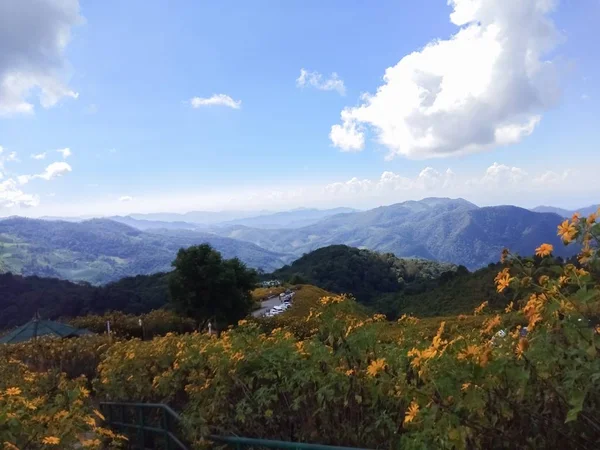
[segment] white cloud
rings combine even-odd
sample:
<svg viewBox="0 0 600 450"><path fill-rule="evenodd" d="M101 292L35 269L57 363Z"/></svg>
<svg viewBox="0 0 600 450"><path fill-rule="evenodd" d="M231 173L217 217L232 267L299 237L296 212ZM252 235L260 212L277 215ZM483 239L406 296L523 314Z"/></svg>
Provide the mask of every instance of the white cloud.
<svg viewBox="0 0 600 450"><path fill-rule="evenodd" d="M70 165L64 162L55 162L46 167L45 171L42 174L35 176L46 180L51 180L63 176L63 175L72 171L72 169Z"/></svg>
<svg viewBox="0 0 600 450"><path fill-rule="evenodd" d="M113 148L109 149L108 152L112 154L117 153L117 149Z"/></svg>
<svg viewBox="0 0 600 450"><path fill-rule="evenodd" d="M532 182L537 185L543 186L547 186L558 185L566 181L574 172L570 170L566 170L560 174L554 171L547 171L542 174L538 176L533 178Z"/></svg>
<svg viewBox="0 0 600 450"><path fill-rule="evenodd" d="M559 91L554 64L544 56L555 47L560 37L548 15L554 10L554 0L448 0L454 11L450 15L451 22L461 29L447 40L432 41L421 50L407 55L385 72L384 82L373 95L364 95L361 106L345 108L342 112L342 125L333 125L330 136L332 142L344 150L363 149L365 128L369 127L379 142L388 148L392 156L401 155L411 158L431 158L477 152L497 146L515 143L532 133L545 111L558 99Z"/></svg>
<svg viewBox="0 0 600 450"><path fill-rule="evenodd" d="M62 154L63 158L65 159L72 155L70 148L62 148L64 149L60 149L56 150L57 152Z"/></svg>
<svg viewBox="0 0 600 450"><path fill-rule="evenodd" d="M43 173L34 175L21 175L17 176L17 180L19 184L25 184L34 179L43 179L49 181L56 178L60 177L72 171L72 167L68 163L64 162L54 162L47 166Z"/></svg>
<svg viewBox="0 0 600 450"><path fill-rule="evenodd" d="M0 208L8 208L18 206L30 207L39 205L39 197L35 195L27 194L19 189L16 182L12 179L8 179L0 183Z"/></svg>
<svg viewBox="0 0 600 450"><path fill-rule="evenodd" d="M321 73L314 71L315 72L308 71L303 68L300 71L300 75L296 80L296 85L299 87L311 86L319 90L330 91L334 90L343 96L346 92L343 80L339 78L338 74L334 72L329 77L324 79Z"/></svg>
<svg viewBox="0 0 600 450"><path fill-rule="evenodd" d="M582 94L581 96L581 100L586 101L590 99L590 96L587 94Z"/></svg>
<svg viewBox="0 0 600 450"><path fill-rule="evenodd" d="M529 175L523 169L516 167L511 167L494 162L492 166L488 167L485 174L481 179L480 182L484 184L497 186L509 184L516 184L522 182Z"/></svg>
<svg viewBox="0 0 600 450"><path fill-rule="evenodd" d="M230 96L223 94L215 94L208 98L194 97L190 99L190 103L193 108L198 108L202 106L224 106L229 107L235 109L241 109L241 100L233 100Z"/></svg>
<svg viewBox="0 0 600 450"><path fill-rule="evenodd" d="M17 157L17 153L14 151L13 150L5 159L5 161L10 162L18 162L19 160Z"/></svg>
<svg viewBox="0 0 600 450"><path fill-rule="evenodd" d="M42 160L46 158L46 152L44 152L42 153L37 154L33 154L32 153L31 158L38 160Z"/></svg>
<svg viewBox="0 0 600 450"><path fill-rule="evenodd" d="M32 96L38 96L40 105L44 108L49 108L55 105L64 97L77 98L78 94L66 85L64 73L67 66L64 55L66 47L70 39L71 28L84 20L80 15L78 0L1 0L0 5L0 117L33 112L35 107L30 101Z"/></svg>
<svg viewBox="0 0 600 450"><path fill-rule="evenodd" d="M119 196L119 201L122 202L129 202L133 200L133 197L129 196L121 196L120 198Z"/></svg>

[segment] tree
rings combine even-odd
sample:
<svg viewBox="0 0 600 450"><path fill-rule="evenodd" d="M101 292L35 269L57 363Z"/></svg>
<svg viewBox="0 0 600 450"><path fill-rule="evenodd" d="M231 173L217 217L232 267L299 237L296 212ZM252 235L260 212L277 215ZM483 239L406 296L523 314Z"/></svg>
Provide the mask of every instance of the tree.
<svg viewBox="0 0 600 450"><path fill-rule="evenodd" d="M174 269L169 278L169 289L172 303L176 311L194 319L202 329L210 319L215 320L215 325L222 326L236 322L244 317L251 311L253 303L251 292L257 282L257 273L252 269L248 269L238 258L228 259L223 259L220 253L207 244L203 244L185 249L180 249L172 265Z"/></svg>

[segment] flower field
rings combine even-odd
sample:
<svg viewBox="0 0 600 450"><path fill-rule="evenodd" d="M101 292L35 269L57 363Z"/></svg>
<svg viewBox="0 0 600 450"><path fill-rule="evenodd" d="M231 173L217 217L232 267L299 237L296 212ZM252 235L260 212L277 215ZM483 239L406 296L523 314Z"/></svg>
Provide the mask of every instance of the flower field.
<svg viewBox="0 0 600 450"><path fill-rule="evenodd" d="M360 447L416 449L527 448L598 448L600 441L600 268L597 251L600 228L594 215L588 218L575 217L558 228L565 243L578 242L582 250L577 264L564 264L552 258L553 246L542 243L533 258L522 258L505 251L502 255L504 268L496 278L496 289L512 301L504 311L490 311L485 301L471 313L456 317L427 319L406 316L391 324L381 315L370 316L351 297L324 295L319 302L302 302L303 313L263 320L244 320L218 337L198 333L170 334L145 341L134 339L109 341L101 336L63 341L41 341L0 348L0 442L7 448L51 448L71 441L98 448L103 439L116 446L121 439L103 428L93 408L94 400L166 402L182 413L188 438L201 447L207 434L223 434Z"/></svg>

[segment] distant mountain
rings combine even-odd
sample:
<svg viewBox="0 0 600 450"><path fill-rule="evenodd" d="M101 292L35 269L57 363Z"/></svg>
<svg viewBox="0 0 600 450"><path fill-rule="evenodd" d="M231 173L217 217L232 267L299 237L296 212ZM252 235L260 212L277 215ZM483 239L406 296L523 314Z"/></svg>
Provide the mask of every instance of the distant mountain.
<svg viewBox="0 0 600 450"><path fill-rule="evenodd" d="M341 208L325 209L326 210L304 208L253 217L243 218L219 223L218 226L225 227L240 225L245 226L259 228L269 228L273 229L282 228L298 228L316 223L325 218L339 214L351 213L357 211L356 209L340 207Z"/></svg>
<svg viewBox="0 0 600 450"><path fill-rule="evenodd" d="M110 216L108 219L125 224L142 231L160 229L173 229L196 230L202 229L201 225L188 222L178 221L166 221L152 220L136 219L130 216Z"/></svg>
<svg viewBox="0 0 600 450"><path fill-rule="evenodd" d="M169 270L179 248L207 242L223 254L225 258L238 257L251 267L260 268L268 271L280 267L289 260L287 256L261 248L253 244L211 234L185 230L169 230L141 231L124 224L105 219L97 219L76 223L60 221L48 221L20 218L0 219L0 260L3 271L18 274L54 277L97 284L116 280L123 277L139 274L147 274Z"/></svg>
<svg viewBox="0 0 600 450"><path fill-rule="evenodd" d="M272 213L268 211L192 211L185 213L160 213L138 214L132 214L128 217L139 220L170 222L184 222L207 225L212 225L228 221Z"/></svg>
<svg viewBox="0 0 600 450"><path fill-rule="evenodd" d="M373 299L382 294L398 292L406 286L424 280L437 278L444 272L455 271L457 267L452 264L442 263L420 259L400 259L391 254L382 254L368 250L355 248L344 245L333 245L315 250L303 256L291 264L275 271L271 276L277 279L298 283L307 283L315 285L331 292L352 294L362 303L370 303Z"/></svg>
<svg viewBox="0 0 600 450"><path fill-rule="evenodd" d="M340 244L392 253L399 257L415 257L464 265L470 269L475 269L496 261L505 246L522 255L531 255L539 244L545 242L554 244L556 256L568 256L575 252L574 247L564 247L556 235L556 228L561 220L560 216L550 213L537 213L513 206L503 206L480 208L464 199L428 198L420 201L410 201L365 211L332 216L312 225L298 229L267 230L240 226L217 231L220 235L250 242L274 252L298 255L329 245Z"/></svg>
<svg viewBox="0 0 600 450"><path fill-rule="evenodd" d="M569 210L550 206L540 206L530 209L535 212L550 213L554 213L564 218L570 218L573 214L577 212L583 216L588 216L593 213L597 211L600 205L593 205L573 210Z"/></svg>

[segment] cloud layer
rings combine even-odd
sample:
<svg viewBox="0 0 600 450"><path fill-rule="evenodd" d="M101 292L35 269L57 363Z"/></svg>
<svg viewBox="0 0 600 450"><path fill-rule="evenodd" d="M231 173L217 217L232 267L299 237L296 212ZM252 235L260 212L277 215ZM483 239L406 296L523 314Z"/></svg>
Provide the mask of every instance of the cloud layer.
<svg viewBox="0 0 600 450"><path fill-rule="evenodd" d="M224 106L229 107L235 109L241 109L241 100L237 100L232 99L229 95L223 94L215 94L208 98L195 97L191 98L189 102L193 108L198 108L204 106Z"/></svg>
<svg viewBox="0 0 600 450"><path fill-rule="evenodd" d="M69 41L71 28L83 20L79 13L79 0L1 0L0 5L0 117L23 113L33 113L35 104L31 103L31 95L38 95L41 107L48 108L54 106L64 97L76 98L78 94L68 87L64 80L63 74L66 65L64 51Z"/></svg>
<svg viewBox="0 0 600 450"><path fill-rule="evenodd" d="M301 87L310 86L320 90L329 91L336 91L342 96L346 94L346 89L343 80L339 78L338 74L334 72L331 74L329 78L324 78L323 75L315 71L308 71L302 67L299 77L296 80L296 86Z"/></svg>
<svg viewBox="0 0 600 450"><path fill-rule="evenodd" d="M420 50L403 57L396 65L386 70L383 83L374 95L364 94L361 106L345 108L341 114L342 123L332 127L330 137L334 145L345 151L358 151L364 148L366 129L371 130L379 143L388 148L390 157L401 155L415 159L447 156L481 151L496 146L516 143L532 132L540 121L542 113L555 103L559 95L554 64L545 58L561 38L549 17L555 6L555 0L448 0L453 9L449 19L461 29L449 39L433 41Z"/></svg>

